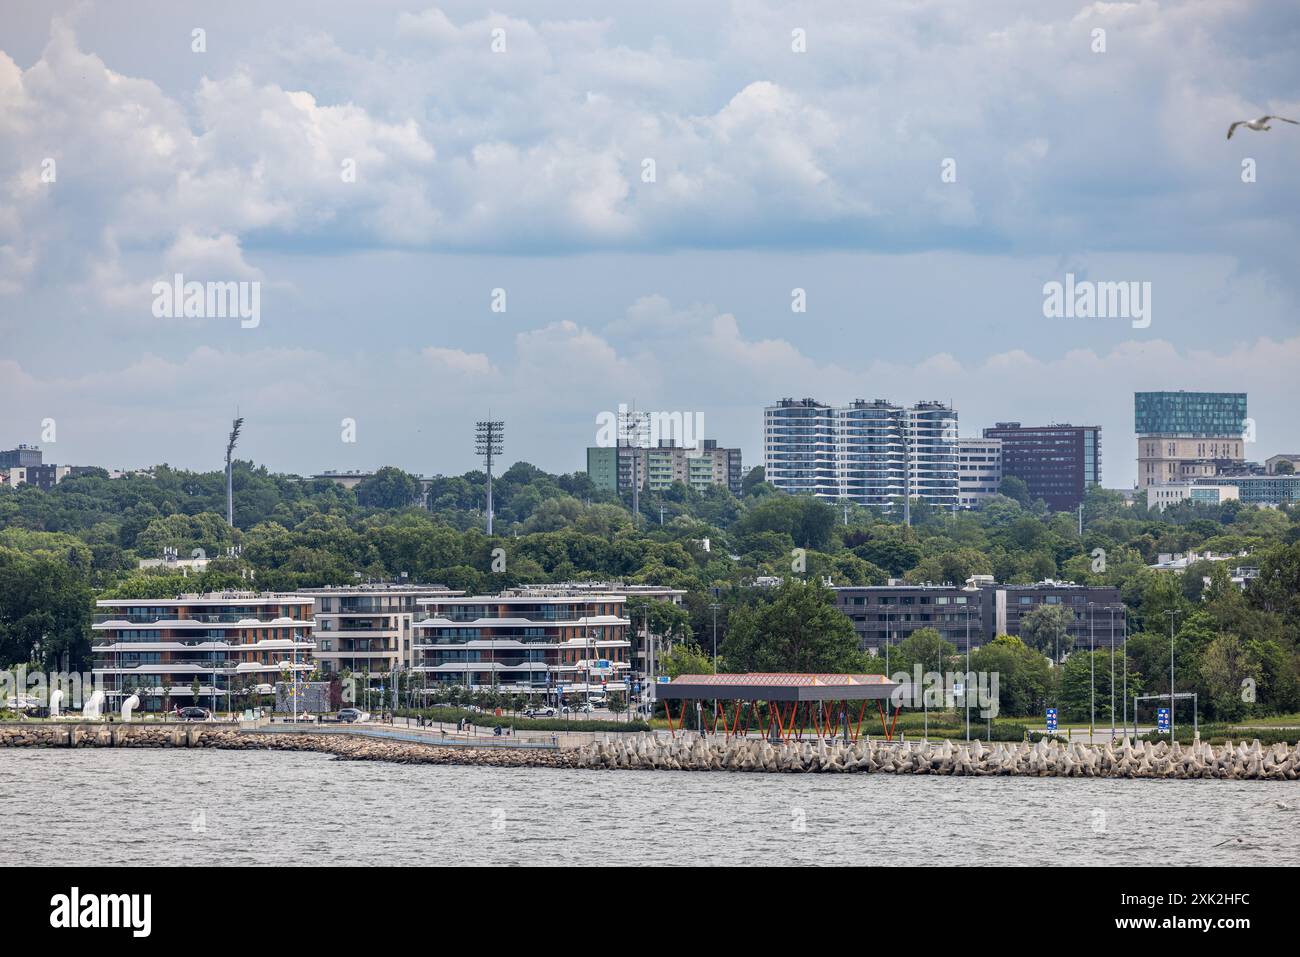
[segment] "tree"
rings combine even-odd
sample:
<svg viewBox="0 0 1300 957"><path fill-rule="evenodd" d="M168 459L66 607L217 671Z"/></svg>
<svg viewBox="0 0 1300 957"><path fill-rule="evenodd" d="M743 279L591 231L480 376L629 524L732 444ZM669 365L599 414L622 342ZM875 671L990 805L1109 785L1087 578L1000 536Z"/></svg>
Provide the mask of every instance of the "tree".
<svg viewBox="0 0 1300 957"><path fill-rule="evenodd" d="M711 658L702 651L692 642L682 642L672 646L667 652L658 658L658 666L662 672L672 678L685 674L714 674Z"/></svg>
<svg viewBox="0 0 1300 957"><path fill-rule="evenodd" d="M999 713L1015 716L1043 715L1051 682L1050 669L1046 658L1026 646L1020 638L1000 634L990 642L973 651L971 657L971 670L991 676L997 675L998 687Z"/></svg>
<svg viewBox="0 0 1300 957"><path fill-rule="evenodd" d="M1221 634L1210 642L1200 660L1200 674L1216 717L1229 720L1239 719L1247 712L1247 696L1242 693L1249 683L1257 685L1261 676L1260 662L1254 653L1235 634Z"/></svg>
<svg viewBox="0 0 1300 957"><path fill-rule="evenodd" d="M1020 636L1026 644L1059 662L1069 653L1074 641L1068 629L1074 618L1073 612L1066 606L1057 604L1040 604L1020 618Z"/></svg>
<svg viewBox="0 0 1300 957"><path fill-rule="evenodd" d="M418 479L398 468L389 465L379 469L375 474L364 479L356 486L357 502L366 508L398 509L409 507L418 502L421 494L421 486Z"/></svg>
<svg viewBox="0 0 1300 957"><path fill-rule="evenodd" d="M1059 717L1062 722L1085 722L1094 716L1098 726L1104 721L1108 726L1111 719L1110 711L1111 691L1110 679L1111 667L1109 648L1093 652L1081 651L1070 656L1061 669L1059 693L1057 699L1061 712ZM1120 721L1121 706L1119 685L1123 667L1117 662L1115 670L1116 680L1116 723Z"/></svg>
<svg viewBox="0 0 1300 957"><path fill-rule="evenodd" d="M721 648L728 668L734 671L817 673L862 672L867 664L851 621L836 609L832 592L820 583L788 578L770 597L766 596L753 606L741 606L731 614L730 628Z"/></svg>
<svg viewBox="0 0 1300 957"><path fill-rule="evenodd" d="M945 664L957 651L956 646L942 638L938 631L931 627L922 627L911 632L899 643L891 656L891 667L897 673L902 671L911 675L917 665L921 668L922 673L936 671L941 673L946 670Z"/></svg>
<svg viewBox="0 0 1300 957"><path fill-rule="evenodd" d="M1030 493L1027 483L1017 476L1007 475L1003 479L999 489L1000 494L1013 500L1023 507L1030 505Z"/></svg>

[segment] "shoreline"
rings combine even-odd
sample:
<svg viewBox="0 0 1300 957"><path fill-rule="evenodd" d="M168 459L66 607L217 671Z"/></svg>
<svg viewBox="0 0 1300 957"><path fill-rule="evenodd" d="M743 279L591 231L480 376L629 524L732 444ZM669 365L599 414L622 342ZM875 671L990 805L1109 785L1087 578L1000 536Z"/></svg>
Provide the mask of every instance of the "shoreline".
<svg viewBox="0 0 1300 957"><path fill-rule="evenodd" d="M339 760L382 761L403 764L447 764L498 767L541 767L596 770L720 771L742 773L866 773L992 776L1262 780L1300 780L1300 744L1263 746L1257 741L1217 746L1199 743L1190 746L1124 742L1120 745L992 743L858 741L852 744L803 741L775 745L758 738L720 740L689 734L673 739L639 733L620 740L566 748L516 748L395 740L357 733L282 732L189 725L159 727L70 723L57 725L0 725L0 748L212 748L216 749L306 751L329 754Z"/></svg>

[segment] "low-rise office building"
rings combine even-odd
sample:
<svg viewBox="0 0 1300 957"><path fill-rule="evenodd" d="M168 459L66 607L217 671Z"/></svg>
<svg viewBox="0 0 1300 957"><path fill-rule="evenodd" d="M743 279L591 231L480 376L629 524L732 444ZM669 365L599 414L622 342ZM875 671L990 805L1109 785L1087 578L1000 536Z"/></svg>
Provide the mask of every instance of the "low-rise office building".
<svg viewBox="0 0 1300 957"><path fill-rule="evenodd" d="M170 703L188 703L194 699L194 683L198 681L198 705L220 707L245 687L258 687L268 693L278 680L311 674L315 667L312 659L313 599L301 595L230 592L182 595L173 599L100 599L93 626L93 670L110 707L117 708L131 694L139 695L142 710L159 711Z"/></svg>
<svg viewBox="0 0 1300 957"><path fill-rule="evenodd" d="M968 635L973 650L1000 634L1019 636L1022 617L1039 605L1064 605L1075 614L1067 630L1078 642L1087 643L1090 626L1098 644L1121 632L1123 617L1118 588L1049 581L1028 585L1005 585L978 578L964 586L925 584L918 585L844 586L833 587L838 609L850 618L865 650L881 655L920 628L932 628L963 652Z"/></svg>
<svg viewBox="0 0 1300 957"><path fill-rule="evenodd" d="M1234 485L1222 484L1200 484L1192 482L1179 482L1162 485L1151 485L1146 488L1146 503L1148 508L1163 511L1169 507L1187 501L1197 504L1218 505L1226 501L1240 499L1239 489Z"/></svg>
<svg viewBox="0 0 1300 957"><path fill-rule="evenodd" d="M1300 503L1300 475L1288 474L1276 474L1272 475L1246 475L1242 476L1220 475L1212 479L1196 481L1197 486L1209 484L1234 487L1241 502L1245 504L1264 506L1274 506Z"/></svg>

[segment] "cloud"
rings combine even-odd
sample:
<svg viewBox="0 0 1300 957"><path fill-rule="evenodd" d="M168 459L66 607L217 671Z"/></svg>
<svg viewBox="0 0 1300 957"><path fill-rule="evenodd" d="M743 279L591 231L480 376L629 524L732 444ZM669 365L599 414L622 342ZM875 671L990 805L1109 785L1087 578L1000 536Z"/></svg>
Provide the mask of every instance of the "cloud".
<svg viewBox="0 0 1300 957"><path fill-rule="evenodd" d="M438 7L399 12L389 26L387 46L348 51L348 36L291 29L278 56L254 45L244 60L189 89L170 89L110 67L84 46L72 19L55 17L41 58L24 70L0 53L0 164L11 212L0 218L0 292L108 271L124 248L173 246L180 231L236 237L244 247L454 249L497 252L794 245L806 248L1216 248L1230 237L1263 267L1278 267L1277 248L1296 245L1300 200L1276 178L1300 156L1300 138L1278 134L1227 149L1221 134L1228 119L1265 106L1293 110L1295 97L1254 95L1275 71L1267 54L1241 44L1241 25L1258 17L1257 5L1092 4L1072 13L971 2L886 6L867 18L850 6L814 2L803 12L810 50L791 52L789 10L772 2L706 14L693 40L648 33L639 43L619 33L613 20L527 19L499 13L459 20ZM1271 180L1244 190L1235 170L1240 148L1259 153ZM40 184L35 174L47 152L61 163L58 184ZM1092 51L1091 29L1108 30L1107 52ZM939 163L957 160L957 182L941 182ZM506 51L492 52L492 30L504 31ZM657 165L653 183L641 178L646 158Z"/></svg>

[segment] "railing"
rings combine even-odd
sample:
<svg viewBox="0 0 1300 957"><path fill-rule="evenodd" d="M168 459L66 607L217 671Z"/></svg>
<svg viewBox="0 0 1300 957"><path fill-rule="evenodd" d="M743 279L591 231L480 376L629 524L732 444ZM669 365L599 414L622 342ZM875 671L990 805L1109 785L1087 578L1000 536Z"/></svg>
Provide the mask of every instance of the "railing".
<svg viewBox="0 0 1300 957"><path fill-rule="evenodd" d="M223 613L209 614L194 614L183 616L176 614L162 614L152 613L145 615L128 613L100 612L94 615L93 623L100 624L112 621L123 621L133 624L153 624L167 622L195 622L199 623L224 624L254 621L261 623L270 623L286 619L292 622L307 622L312 620L312 615L309 609L302 609L307 613L302 617L296 617L292 614L284 615Z"/></svg>

